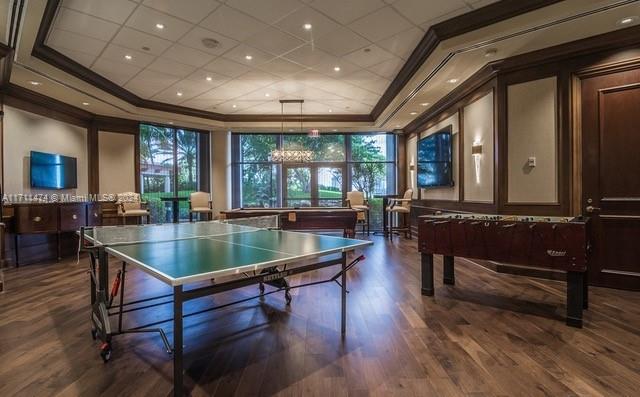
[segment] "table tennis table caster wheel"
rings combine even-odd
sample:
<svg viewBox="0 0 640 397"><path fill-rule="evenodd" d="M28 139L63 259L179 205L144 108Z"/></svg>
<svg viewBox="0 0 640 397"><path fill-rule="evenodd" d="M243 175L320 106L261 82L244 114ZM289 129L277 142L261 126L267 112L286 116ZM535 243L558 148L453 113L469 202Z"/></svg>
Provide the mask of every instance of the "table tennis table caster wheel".
<svg viewBox="0 0 640 397"><path fill-rule="evenodd" d="M110 359L111 358L112 350L111 345L108 343L103 343L100 348L100 355L103 361L103 362L107 363Z"/></svg>
<svg viewBox="0 0 640 397"><path fill-rule="evenodd" d="M292 297L291 293L287 290L286 292L285 290L285 296L286 304L289 305L290 305L291 301L292 301Z"/></svg>

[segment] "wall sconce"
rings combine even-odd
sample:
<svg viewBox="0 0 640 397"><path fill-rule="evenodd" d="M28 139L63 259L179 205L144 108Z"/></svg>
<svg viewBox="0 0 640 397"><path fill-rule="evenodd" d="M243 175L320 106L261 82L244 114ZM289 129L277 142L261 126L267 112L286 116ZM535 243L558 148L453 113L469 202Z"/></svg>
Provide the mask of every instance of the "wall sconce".
<svg viewBox="0 0 640 397"><path fill-rule="evenodd" d="M480 184L480 163L482 152L482 144L478 142L474 142L471 150L472 156L474 160L475 170L476 184Z"/></svg>
<svg viewBox="0 0 640 397"><path fill-rule="evenodd" d="M472 146L472 152L471 150L472 155L481 155L482 153L482 145L479 143L474 143Z"/></svg>

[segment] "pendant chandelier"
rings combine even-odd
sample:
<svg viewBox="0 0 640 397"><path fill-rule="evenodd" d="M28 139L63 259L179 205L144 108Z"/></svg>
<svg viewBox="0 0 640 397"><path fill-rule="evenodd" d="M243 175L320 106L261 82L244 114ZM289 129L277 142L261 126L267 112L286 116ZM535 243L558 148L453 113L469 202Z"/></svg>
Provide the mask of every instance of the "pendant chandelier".
<svg viewBox="0 0 640 397"><path fill-rule="evenodd" d="M271 161L278 162L310 162L313 158L313 152L309 150L299 150L277 149L272 151L270 155ZM301 100L280 100L281 106L281 134L284 134L284 103L300 103L300 132L303 132L303 114L302 105L305 100L299 99Z"/></svg>

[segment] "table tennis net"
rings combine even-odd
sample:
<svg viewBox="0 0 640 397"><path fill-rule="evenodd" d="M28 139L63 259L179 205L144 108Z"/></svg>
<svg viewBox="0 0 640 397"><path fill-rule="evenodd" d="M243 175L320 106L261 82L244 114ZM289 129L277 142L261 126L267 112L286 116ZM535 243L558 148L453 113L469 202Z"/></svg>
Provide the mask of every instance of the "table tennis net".
<svg viewBox="0 0 640 397"><path fill-rule="evenodd" d="M216 221L145 225L96 227L83 229L85 239L89 241L94 245L120 245L151 242L171 241L206 237L268 229L277 229L279 225L279 219L277 215L256 217L220 220Z"/></svg>

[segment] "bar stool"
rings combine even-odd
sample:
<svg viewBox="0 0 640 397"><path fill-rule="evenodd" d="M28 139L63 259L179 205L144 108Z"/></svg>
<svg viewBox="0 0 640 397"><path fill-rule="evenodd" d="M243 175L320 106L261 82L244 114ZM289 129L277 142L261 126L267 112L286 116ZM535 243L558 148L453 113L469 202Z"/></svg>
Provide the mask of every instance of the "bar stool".
<svg viewBox="0 0 640 397"><path fill-rule="evenodd" d="M358 191L354 190L355 191L347 192L346 205L348 207L359 211L358 216L358 220L362 225L362 233L365 234L365 225L366 227L366 234L369 235L370 233L370 207L367 200L365 198L363 192ZM360 213L362 213L364 217L360 218Z"/></svg>
<svg viewBox="0 0 640 397"><path fill-rule="evenodd" d="M389 239L392 239L394 231L404 231L406 237L412 240L411 225L411 204L413 192L413 189L408 189L403 196L403 198L389 198L389 206L387 207L387 211L389 218ZM393 223L394 214L402 214L404 223L404 227L394 226Z"/></svg>

